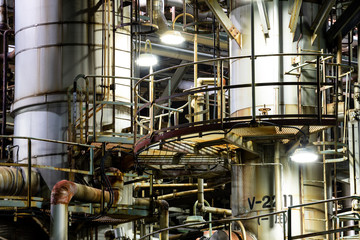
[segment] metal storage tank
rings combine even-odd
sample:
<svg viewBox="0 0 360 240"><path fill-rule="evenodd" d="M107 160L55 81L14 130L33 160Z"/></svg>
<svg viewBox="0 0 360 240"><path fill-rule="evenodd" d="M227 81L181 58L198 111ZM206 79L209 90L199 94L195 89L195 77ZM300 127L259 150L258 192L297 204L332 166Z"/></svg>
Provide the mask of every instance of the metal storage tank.
<svg viewBox="0 0 360 240"><path fill-rule="evenodd" d="M238 217L247 217L270 213L275 211L276 203L276 173L276 168L280 168L281 191L280 189L281 208L284 209L290 206L324 199L324 191L323 186L320 182L322 181L321 164L313 163L306 167L289 161L283 149L280 149L280 164L275 164L271 162L250 161L240 164L232 166L232 178L231 207L233 216ZM300 208L292 210L292 236L298 235L302 233L310 233L325 230L325 221L320 221L325 219L324 210L324 204L310 206L312 208L305 208L303 213ZM266 239L282 239L283 233L283 228L287 228L288 218L280 214L243 222L247 230L255 234L259 240ZM302 172L303 184L300 183L300 167ZM264 153L270 156L275 153L268 151Z"/></svg>
<svg viewBox="0 0 360 240"><path fill-rule="evenodd" d="M302 16L296 34L291 33L289 28L290 14L292 7L288 1L265 1L266 11L268 15L270 30L269 28L267 37L264 34L262 23L258 8L254 6L254 37L255 55L286 53L296 53L301 50L319 51L326 45L321 33L312 46L311 42L311 34L310 27L320 5L304 1L302 4ZM269 115L280 114L298 114L297 86L284 86L283 89L278 86L256 87L256 113L260 115L259 108L267 107L271 108ZM292 68L292 56L285 57L260 57L255 59L255 79L256 83L272 82L298 82L298 77L291 75L283 75ZM251 55L251 6L247 0L233 0L230 17L234 25L242 34L242 50L234 40L230 41L230 56L242 56ZM230 111L233 116L251 116L251 88L245 88L243 89L232 89L231 94L232 98L230 106ZM251 61L248 57L247 59L231 60L230 65L231 85L251 83ZM301 108L300 113L314 113L316 105L315 90L314 86L302 86L301 95ZM316 72L314 66L310 65L302 69L302 73L299 81L304 82L316 82ZM301 63L315 58L310 56L305 56L301 58Z"/></svg>
<svg viewBox="0 0 360 240"><path fill-rule="evenodd" d="M12 109L15 124L14 135L19 136L26 136L59 140L67 140L68 117L67 96L67 88L73 84L73 79L79 74L101 74L103 65L102 60L102 7L97 5L97 1L50 0L24 0L16 2L16 23L15 27L16 55L16 79L15 100ZM67 167L67 149L65 145L32 141L32 153L34 157L33 163L44 165L51 165L57 167ZM130 34L126 29L116 31L116 45L115 58L116 62L115 73L129 78L131 61L130 46ZM39 170L50 189L58 181L65 177L64 173L45 170ZM129 101L130 97L129 80L116 80L125 85L117 85L116 92L117 98L123 101ZM117 108L117 112L120 116L116 124L122 128L130 126L130 116L128 108ZM15 139L14 144L20 146L19 162L27 160L27 141ZM113 25L109 25L109 37L111 39ZM112 66L112 61L108 61L108 65ZM109 120L104 119L104 124Z"/></svg>
<svg viewBox="0 0 360 240"><path fill-rule="evenodd" d="M317 183L323 181L322 168L320 164L312 164L308 166L303 166L289 161L284 149L275 147L271 150L264 148L264 156L275 156L265 163L259 160L244 160L242 165L236 165L232 167L232 206L233 216L251 216L269 213L275 211L275 168L280 166L274 163L276 154L281 155L279 163L282 167L281 175L282 203L281 208L308 202L324 199L323 184ZM255 55L286 53L296 53L302 49L308 52L320 51L324 41L320 35L312 46L310 26L317 13L318 5L304 0L302 4L301 27L300 25L296 34L291 33L289 27L291 7L288 1L264 1L269 21L269 34L265 36L262 27L262 23L258 8L254 6L254 41ZM259 108L267 107L271 109L268 115L295 114L311 114L316 112L316 88L305 86L301 87L301 108L298 104L297 86L287 86L281 87L275 86L257 87L255 96L256 114L260 115ZM260 57L255 59L255 83L276 82L316 82L316 69L310 65L302 69L300 79L292 75L284 75L284 73L292 68L292 57ZM230 17L235 26L242 34L242 50L233 39L230 43L230 56L242 56L251 55L251 1L239 0L233 0ZM292 218L292 235L316 231L325 230L325 222L320 220L325 218L323 205L302 211L293 209ZM248 230L256 234L259 240L266 239L282 239L285 219L281 216L243 222ZM233 117L251 116L252 109L252 98L251 87L241 89L232 89L231 96L230 111ZM251 59L230 60L231 85L248 84L252 81ZM314 57L301 57L300 63L314 59ZM301 230L302 220L305 226Z"/></svg>

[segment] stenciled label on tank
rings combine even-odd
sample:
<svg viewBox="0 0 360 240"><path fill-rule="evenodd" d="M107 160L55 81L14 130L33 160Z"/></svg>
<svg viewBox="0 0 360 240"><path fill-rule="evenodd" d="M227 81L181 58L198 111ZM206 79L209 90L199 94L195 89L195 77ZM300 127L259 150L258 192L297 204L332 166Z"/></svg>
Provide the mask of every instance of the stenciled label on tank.
<svg viewBox="0 0 360 240"><path fill-rule="evenodd" d="M248 207L250 210L249 212L272 210L275 210L276 201L274 200L276 199L275 195L265 195L259 198L258 198L254 196L247 199L248 203ZM287 220L282 213L278 215L268 216L266 217L258 218L258 225L261 225L262 222L267 222L271 221L276 224L281 224L285 222L286 224ZM288 207L292 205L293 205L293 195L290 194L286 195L287 194L283 195L283 207Z"/></svg>

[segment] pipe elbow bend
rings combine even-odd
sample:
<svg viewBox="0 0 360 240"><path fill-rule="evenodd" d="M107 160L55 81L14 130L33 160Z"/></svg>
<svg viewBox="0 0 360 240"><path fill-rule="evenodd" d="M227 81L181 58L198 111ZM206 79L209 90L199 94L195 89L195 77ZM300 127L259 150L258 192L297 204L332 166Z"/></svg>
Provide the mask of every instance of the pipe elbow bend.
<svg viewBox="0 0 360 240"><path fill-rule="evenodd" d="M168 211L169 209L169 205L167 201L163 200L156 200L156 204L160 209L162 211Z"/></svg>
<svg viewBox="0 0 360 240"><path fill-rule="evenodd" d="M51 193L51 205L64 204L68 204L76 193L77 191L77 187L75 183L70 181L64 180L62 180L54 185L54 186Z"/></svg>

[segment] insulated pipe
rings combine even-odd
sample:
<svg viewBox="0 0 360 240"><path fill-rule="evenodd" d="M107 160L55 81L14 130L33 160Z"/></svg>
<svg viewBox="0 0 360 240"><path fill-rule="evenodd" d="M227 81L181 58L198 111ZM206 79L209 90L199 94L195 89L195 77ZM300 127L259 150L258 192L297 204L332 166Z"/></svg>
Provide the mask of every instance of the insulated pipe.
<svg viewBox="0 0 360 240"><path fill-rule="evenodd" d="M160 211L160 229L164 229L169 227L169 204L164 200L159 200L155 201L155 202L158 207L159 207ZM169 238L169 231L165 231L161 233L160 234L160 240L168 240Z"/></svg>
<svg viewBox="0 0 360 240"><path fill-rule="evenodd" d="M198 198L197 203L196 205L199 205L200 209L200 212L206 212L221 215L225 215L230 216L232 215L232 211L229 209L218 208L207 206L205 206L204 191L204 180L202 179L198 179Z"/></svg>
<svg viewBox="0 0 360 240"><path fill-rule="evenodd" d="M159 200L164 200L171 199L179 197L188 196L188 195L197 194L198 192L198 190L190 190L188 191L176 192L159 196L156 198ZM204 189L204 192L210 191L214 191L216 189L212 188L207 188L209 189Z"/></svg>
<svg viewBox="0 0 360 240"><path fill-rule="evenodd" d="M204 212L220 215L222 215L231 216L232 214L232 210L228 209L212 207L208 207L206 206L202 209L204 209Z"/></svg>
<svg viewBox="0 0 360 240"><path fill-rule="evenodd" d="M191 62L194 60L194 56L192 51L185 49L178 48L176 47L159 44L152 43L152 53L155 55L167 57L175 59L179 59L184 60ZM211 59L213 56L210 54L202 53L198 53L198 61ZM146 52L144 45L146 43L142 41L141 44L141 50L142 52ZM208 65L212 65L212 63L208 63Z"/></svg>
<svg viewBox="0 0 360 240"><path fill-rule="evenodd" d="M23 196L27 194L28 183L27 178L27 170L24 168L4 167L0 167L0 195L11 196ZM31 184L32 194L34 194L38 191L40 182L39 174L33 171L31 174Z"/></svg>
<svg viewBox="0 0 360 240"><path fill-rule="evenodd" d="M200 207L200 209L204 207L205 206L204 203L204 179L198 179L198 204Z"/></svg>
<svg viewBox="0 0 360 240"><path fill-rule="evenodd" d="M154 200L155 206L159 208L160 212L160 217L159 221L160 229L165 229L169 228L169 205L167 201L163 200ZM133 200L133 204L136 205L150 206L151 204L151 200L142 198L142 199L137 198ZM163 232L160 235L160 240L169 240L169 232L168 230Z"/></svg>
<svg viewBox="0 0 360 240"><path fill-rule="evenodd" d="M102 190L75 183L67 180L63 180L54 185L51 194L51 234L50 239L57 240L68 240L68 205L71 200L75 200L88 203L100 203L101 199L103 193ZM118 203L120 196L120 190L114 190L114 203ZM110 194L108 191L104 191L104 199L105 203L110 201Z"/></svg>
<svg viewBox="0 0 360 240"><path fill-rule="evenodd" d="M167 21L164 15L164 4L163 0L152 0L153 7L152 5L153 13L153 21L159 28L157 32L159 34L161 34L167 31L168 30L168 26Z"/></svg>

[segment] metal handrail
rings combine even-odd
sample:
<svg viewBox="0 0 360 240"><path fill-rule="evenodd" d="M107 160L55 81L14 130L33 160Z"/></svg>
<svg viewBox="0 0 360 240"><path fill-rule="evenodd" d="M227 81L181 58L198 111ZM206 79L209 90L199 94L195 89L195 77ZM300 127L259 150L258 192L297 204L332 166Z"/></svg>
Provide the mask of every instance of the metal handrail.
<svg viewBox="0 0 360 240"><path fill-rule="evenodd" d="M0 164L2 166L10 166L27 167L27 180L28 184L27 195L27 206L31 208L31 199L32 201L31 192L32 192L31 185L31 171L32 167L42 168L51 170L62 171L73 173L78 173L82 174L93 175L94 169L93 163L94 157L94 148L101 148L96 146L78 143L58 140L38 138L32 137L21 136L7 135L0 135L0 138L7 138L20 139L27 140L28 150L27 164L11 163L4 163ZM85 171L72 169L68 168L60 168L49 166L32 165L32 141L40 141L60 144L67 145L85 147L89 148L90 152L90 167L89 171Z"/></svg>
<svg viewBox="0 0 360 240"><path fill-rule="evenodd" d="M258 215L250 217L242 217L226 219L215 220L202 222L191 223L183 224L162 229L153 232L145 235L139 238L138 240L142 240L154 235L162 232L180 228L196 226L197 225L207 225L215 223L222 224L229 224L235 221L245 221L281 214L283 214L285 220L286 212L288 221L287 224L288 229L287 240L295 239L299 239L303 237L303 235L291 236L291 209L296 208L312 205L338 201L349 199L356 199L360 200L360 196L344 196L346 197L341 197L333 199L323 200L310 203L301 204L290 206L285 210L272 212L267 214ZM329 234L335 231L345 231L350 229L343 228L345 229L336 229L325 231L320 232L319 235ZM286 239L285 223L284 225L283 230L284 235L284 239ZM316 233L312 233L312 236L316 236ZM231 227L229 235L231 236Z"/></svg>
<svg viewBox="0 0 360 240"><path fill-rule="evenodd" d="M198 98L197 94L221 91L216 94L221 96L218 105L218 118L221 119L221 123L223 124L226 114L226 109L223 105L226 100L223 92L231 89L242 88L251 88L267 86L312 86L316 87L317 111L316 115L312 116L304 116L304 114L298 114L297 118L309 117L317 119L320 124L322 119L321 94L321 87L328 86L332 87L336 89L336 80L335 83L322 82L320 78L320 61L323 62L333 57L333 55L320 53L281 53L279 54L272 54L254 55L254 58L284 56L315 56L316 58L311 63L307 63L306 65L314 63L316 64L316 69L317 73L315 82L269 82L242 84L224 86L221 80L220 86L209 87L186 91L157 99L147 100L140 96L139 84L146 79L150 78L154 79L154 75L179 68L203 63L216 62L220 62L223 69L223 62L228 60L251 59L251 55L218 58L192 62L178 65L156 71L145 76L135 83L133 95L135 97L133 118L134 126L134 142L136 146L137 139L136 135L138 122L136 119L140 114L143 109L148 108L150 112L154 112L154 107L158 107L169 111L169 116L171 115L171 111L177 111L177 108L169 108L169 109L159 104L168 100L170 103L172 99L180 97L188 96L188 103L194 98ZM195 114L191 114L189 107L189 122L192 123L192 117L196 118ZM257 116L253 110L252 117L252 121L261 116ZM149 126L150 130L149 134L154 134L154 126ZM138 98L146 103L139 107ZM279 115L277 116L273 115L272 117L277 117L286 118L288 115ZM197 124L201 124L205 121L194 120ZM251 108L255 110L254 100ZM209 103L207 101L205 106L210 107ZM223 72L221 74L220 80L223 76ZM154 125L154 121L149 121ZM329 117L328 115L324 115L324 117ZM169 124L167 129L171 126ZM209 117L207 113L206 117Z"/></svg>
<svg viewBox="0 0 360 240"><path fill-rule="evenodd" d="M151 76L171 70L173 70L182 67L191 66L195 64L202 64L220 61L233 60L251 58L251 55L243 55L245 56L240 56L226 57L216 58L198 61L181 64L166 68L159 70L147 75L142 78L134 85L134 89L143 81ZM261 54L253 56L256 58L269 57L292 56L322 56L324 57L333 56L332 54L312 53L280 53L276 54Z"/></svg>
<svg viewBox="0 0 360 240"><path fill-rule="evenodd" d="M308 206L313 205L327 203L331 202L335 202L348 199L355 199L360 200L360 196L353 195L353 196L338 197L338 198L323 200L318 201L309 203L305 203L296 205L289 206L287 211L288 223L287 228L288 226L288 240L296 239L300 239L306 236L308 235L301 234L303 235L292 236L291 221L291 210L294 208L299 208ZM312 233L311 237L312 236L315 236L333 233L333 231L335 231L338 229L332 229L334 230L330 230L317 233Z"/></svg>
<svg viewBox="0 0 360 240"><path fill-rule="evenodd" d="M256 219L264 217L273 216L273 215L282 214L285 216L286 212L285 210L281 211L278 211L266 214L258 215L250 217L245 217L233 218L225 219L215 220L200 222L183 224L166 228L158 230L140 237L138 240L142 240L147 238L151 236L162 232L179 228L195 226L200 225L206 225L215 223L222 224L229 224L235 221L243 221ZM231 236L231 231L229 235Z"/></svg>

